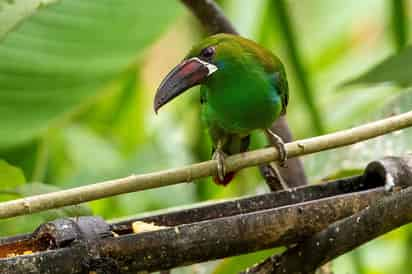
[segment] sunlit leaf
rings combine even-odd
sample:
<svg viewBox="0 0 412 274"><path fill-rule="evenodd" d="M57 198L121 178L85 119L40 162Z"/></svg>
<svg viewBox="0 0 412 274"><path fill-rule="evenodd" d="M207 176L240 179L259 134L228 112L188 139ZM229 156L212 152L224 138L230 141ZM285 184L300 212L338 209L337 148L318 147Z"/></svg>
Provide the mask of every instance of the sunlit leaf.
<svg viewBox="0 0 412 274"><path fill-rule="evenodd" d="M18 168L9 164L5 161L4 160L0 160L0 192L2 188L3 189L7 189L15 187L25 183L25 177L21 169Z"/></svg>
<svg viewBox="0 0 412 274"><path fill-rule="evenodd" d="M401 86L412 86L412 65L412 46L409 46L402 51L398 54L389 57L384 60L372 68L368 71L357 77L342 84L344 86L359 84L369 84L392 83Z"/></svg>
<svg viewBox="0 0 412 274"><path fill-rule="evenodd" d="M63 118L78 111L81 107L93 101L102 86L117 76L136 60L140 52L152 42L177 15L179 5L178 1L160 0L156 1L146 0L88 0L64 0L59 3L40 10L21 25L16 31L9 33L0 45L0 122L2 126L0 131L0 147L7 147L27 141L43 132L50 126L60 125Z"/></svg>
<svg viewBox="0 0 412 274"><path fill-rule="evenodd" d="M12 30L19 24L37 11L41 8L47 5L59 1L57 0L0 0L0 41Z"/></svg>

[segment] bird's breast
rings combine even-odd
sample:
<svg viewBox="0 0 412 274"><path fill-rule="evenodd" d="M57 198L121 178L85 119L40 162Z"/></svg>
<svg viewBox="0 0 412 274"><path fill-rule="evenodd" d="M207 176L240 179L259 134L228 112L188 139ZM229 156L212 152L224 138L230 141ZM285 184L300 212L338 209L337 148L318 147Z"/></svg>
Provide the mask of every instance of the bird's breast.
<svg viewBox="0 0 412 274"><path fill-rule="evenodd" d="M242 134L246 134L253 130L267 128L279 117L281 109L281 100L279 94L269 80L264 77L256 77L256 75L244 75L241 77L227 77L221 82L215 85L211 85L203 88L203 92L206 96L207 100L203 105L202 115L205 122L211 126L217 126L230 133Z"/></svg>

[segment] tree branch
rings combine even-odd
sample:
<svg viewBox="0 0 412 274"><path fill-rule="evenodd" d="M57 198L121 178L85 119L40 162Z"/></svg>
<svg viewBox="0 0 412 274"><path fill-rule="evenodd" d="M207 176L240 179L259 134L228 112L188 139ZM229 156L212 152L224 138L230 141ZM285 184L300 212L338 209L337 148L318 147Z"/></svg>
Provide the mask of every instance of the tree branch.
<svg viewBox="0 0 412 274"><path fill-rule="evenodd" d="M412 222L412 188L410 187L391 196L378 201L360 212L337 222L295 247L288 250L281 255L268 258L262 263L243 272L243 274L259 274L268 273L279 274L283 273L296 274L309 274L314 273L317 268L329 261L341 255L346 253L363 244L394 229L406 224Z"/></svg>
<svg viewBox="0 0 412 274"><path fill-rule="evenodd" d="M219 202L206 205L195 205L185 209L174 210L163 213L125 220L112 225L114 231L119 234L131 233L132 229L131 224L136 221L140 221L148 223L153 223L159 226L174 226L191 223L232 216L251 213L264 210L284 207L317 200L335 197L335 196L370 190L384 186L384 180L376 176L368 176L362 175L333 181L326 184L319 184L296 188L285 191L271 192L259 195L232 200ZM374 170L371 174L377 174ZM0 246L2 242L0 238Z"/></svg>
<svg viewBox="0 0 412 274"><path fill-rule="evenodd" d="M238 34L234 27L231 23L225 16L222 11L216 3L212 0L181 0L193 14L197 17L200 22L207 30L211 34L221 33L225 33Z"/></svg>
<svg viewBox="0 0 412 274"><path fill-rule="evenodd" d="M43 224L31 234L0 239L0 269L6 274L31 272L35 273L42 272L68 274L107 271L111 273L134 273L145 270L154 271L241 254L282 245L289 246L303 241L338 220L370 207L390 194L382 187L388 180L392 180L397 190L407 188L412 184L412 156L402 158L392 157L370 163L367 167L363 175L318 185L222 202L119 222L109 225L99 217L91 216L61 219ZM362 219L352 218L353 224L339 225L339 231L347 236L337 235L331 242L329 233L324 243L335 242L336 247L353 246L352 240L357 241L374 233L374 228L382 231L378 223L387 225L391 218L398 221L390 223L394 225L404 224L398 218L412 215L412 207L400 203L390 218L382 220L375 215L364 221L368 230L356 237L347 238L351 233L351 227L360 223ZM136 221L156 224L159 229L140 233L131 230ZM312 253L308 250L307 263L323 260L324 253L320 252ZM257 274L277 267L269 260L259 266L260 272L248 272ZM314 247L329 252L334 246L323 246L324 242L311 239ZM412 197L412 192L407 198L407 205ZM19 256L6 258L11 253ZM285 259L287 267L292 263ZM34 254L24 255L27 250ZM340 245L345 238L345 245Z"/></svg>
<svg viewBox="0 0 412 274"><path fill-rule="evenodd" d="M117 241L103 239L100 243L102 257L108 256L125 262L124 267L130 268L131 261L136 270L142 270L155 271L163 269L168 269L190 263L190 264L247 253L272 247L292 244L322 229L337 220L346 217L371 204L384 195L382 187L376 189L307 202L299 204L253 212L248 214L242 214L179 226L159 230L143 240L143 235L134 237L130 236L119 237ZM313 215L317 217L315 222Z"/></svg>
<svg viewBox="0 0 412 274"><path fill-rule="evenodd" d="M363 244L375 238L412 221L412 186L390 196L379 199L374 203L361 211L349 217L338 221L312 236L296 246L289 249L282 254L270 257L261 263L241 273L244 274L264 274L268 273L279 274L283 273L298 274L312 274L321 266L339 256L346 253ZM376 176L386 181L391 180L398 186L412 185L412 155L402 158L389 157L382 160L370 163L366 169L365 174L370 177L364 180L376 180Z"/></svg>
<svg viewBox="0 0 412 274"><path fill-rule="evenodd" d="M3 273L43 273L45 268L50 273L88 273L101 268L110 269L110 273L135 273L139 271L157 271L194 263L232 256L278 246L293 244L318 231L335 221L355 213L373 203L386 194L382 186L368 190L308 201L289 205L237 214L232 216L211 218L206 220L180 224L142 233L130 232L113 237L109 231L120 232L116 230L122 224L106 225L100 218L85 216L77 218L56 220L42 225L33 233L31 238L24 240L6 241L5 246L0 244L0 268ZM75 271L66 269L66 262L73 264L73 259L62 260L62 255L77 258L72 266ZM5 259L11 251L24 255ZM32 255L24 256L26 250L33 251ZM378 180L372 185L379 185L382 180ZM80 261L77 254L82 254ZM295 193L286 192L291 196ZM273 196L278 193L268 193ZM154 216L156 220L163 219ZM318 216L315 222L313 216ZM250 206L255 206L253 201Z"/></svg>
<svg viewBox="0 0 412 274"><path fill-rule="evenodd" d="M121 194L149 189L185 182L190 182L196 179L217 174L217 161L211 160L179 168L166 170L157 172L131 176L119 179L111 180L61 191L58 191L0 203L0 218L12 217L41 211L54 208L77 204ZM286 144L286 150L289 157L293 157L310 154L325 150L344 146L352 144L402 129L406 127L412 126L412 111L350 129L344 130L338 132L289 143ZM271 147L239 154L228 157L225 162L228 171L235 171L244 168L279 160L279 155L276 148Z"/></svg>

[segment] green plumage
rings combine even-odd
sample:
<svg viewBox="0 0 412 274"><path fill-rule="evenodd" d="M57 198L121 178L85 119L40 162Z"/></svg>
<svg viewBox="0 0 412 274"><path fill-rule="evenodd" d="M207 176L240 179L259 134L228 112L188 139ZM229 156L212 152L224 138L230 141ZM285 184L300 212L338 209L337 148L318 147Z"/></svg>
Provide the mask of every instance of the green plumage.
<svg viewBox="0 0 412 274"><path fill-rule="evenodd" d="M226 173L224 163L224 156L246 151L249 145L249 138L251 131L259 129L264 130L277 140L276 144L280 152L281 161L286 160L286 153L281 139L268 129L279 116L286 113L286 107L288 103L288 88L285 71L280 60L267 50L252 41L238 36L226 34L219 34L207 38L194 47L181 63L171 70L161 83L156 93L154 101L154 108L155 112L179 95L195 85L201 85L202 117L209 131L213 144L213 159L217 160L217 175L214 179L217 184L227 185L234 176L233 172Z"/></svg>
<svg viewBox="0 0 412 274"><path fill-rule="evenodd" d="M270 52L254 42L239 36L224 34L219 34L207 38L194 47L186 58L198 56L202 49L213 46L216 52L213 58L213 62L219 70L210 76L201 86L202 117L207 126L215 147L220 140L223 144L223 151L227 154L233 154L247 150L248 143L246 138L252 130L269 128L280 115L285 113L288 100L288 87L285 72L282 64L279 59Z"/></svg>

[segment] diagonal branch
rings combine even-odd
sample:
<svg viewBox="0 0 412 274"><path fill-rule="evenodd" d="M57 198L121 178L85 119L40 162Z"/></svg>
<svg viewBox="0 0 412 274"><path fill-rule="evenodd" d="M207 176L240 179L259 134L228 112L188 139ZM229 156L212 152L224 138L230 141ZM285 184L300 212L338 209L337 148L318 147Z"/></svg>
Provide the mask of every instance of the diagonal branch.
<svg viewBox="0 0 412 274"><path fill-rule="evenodd" d="M378 201L360 212L337 222L295 247L278 256L272 256L257 266L253 267L242 273L245 274L271 273L275 274L279 273L301 274L305 273L309 274L314 272L317 268L329 261L373 239L405 224L412 222L412 188L410 187L391 196Z"/></svg>
<svg viewBox="0 0 412 274"><path fill-rule="evenodd" d="M111 180L61 191L58 191L0 203L0 218L12 217L46 210L90 201L125 193L133 192L175 184L182 182L190 182L196 179L217 174L217 161L211 160L179 168L166 170L157 172L131 176L119 179ZM408 127L412 126L412 111L373 122L357 127L325 135L297 141L285 144L286 150L289 157L293 157L310 154L321 151L349 145ZM225 162L228 171L234 171L249 167L276 161L280 158L277 149L272 147L234 155L227 158Z"/></svg>
<svg viewBox="0 0 412 274"><path fill-rule="evenodd" d="M225 16L219 6L212 0L181 0L182 3L186 5L189 10L196 16L201 23L207 30L211 34L221 33L225 33L238 34L234 27L231 23Z"/></svg>
<svg viewBox="0 0 412 274"><path fill-rule="evenodd" d="M412 187L408 187L393 195L378 199L371 205L359 212L349 217L338 221L312 236L296 246L289 249L280 255L275 255L270 257L261 263L243 272L243 274L260 274L271 273L275 274L288 273L294 274L315 273L316 269L337 257L348 252L361 245L375 238L412 221ZM392 181L399 186L412 185L412 156L402 158L389 157L382 160L373 162L369 164L365 172L368 177L369 173L371 179L375 176L381 177L385 182Z"/></svg>
<svg viewBox="0 0 412 274"><path fill-rule="evenodd" d="M94 271L102 274L96 268L110 269L109 273L135 273L139 271L156 271L242 254L273 247L293 244L321 230L331 223L355 213L373 203L385 195L384 187L376 187L367 190L306 201L300 203L254 211L186 223L182 220L172 221L172 226L162 226L155 230L139 233L129 232L117 234L122 223L114 224L110 227L99 218L89 216L71 219L60 219L41 225L29 238L8 240L2 245L0 239L0 268L4 274L25 273L44 273L46 268L48 273L88 273ZM82 271L65 270L68 262L75 269L88 266ZM160 216L152 216L158 225L164 219ZM11 253L24 255L10 258L3 258ZM24 256L26 249L35 253L29 256ZM63 260L62 256L75 257L75 262L71 259ZM266 194L274 197L282 192ZM110 230L116 232L117 238L111 235ZM379 185L381 180L376 180L372 185ZM290 192L284 191L285 195L294 196ZM131 220L126 223L130 226L135 222ZM351 184L350 179L343 185ZM185 212L175 212L180 216ZM236 201L245 205L245 201ZM319 216L315 222L313 216ZM79 260L78 253L83 254ZM112 270L113 265L118 271ZM29 272L33 268L38 270Z"/></svg>

